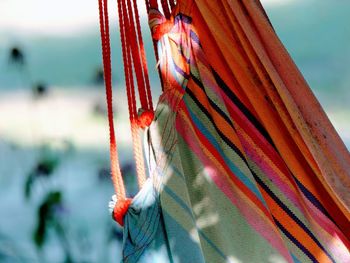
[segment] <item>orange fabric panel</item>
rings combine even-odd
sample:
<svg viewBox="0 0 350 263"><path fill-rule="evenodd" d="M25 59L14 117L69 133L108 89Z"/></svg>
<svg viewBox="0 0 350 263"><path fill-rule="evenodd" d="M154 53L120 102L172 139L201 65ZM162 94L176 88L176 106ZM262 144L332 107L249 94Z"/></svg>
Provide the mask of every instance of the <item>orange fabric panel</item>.
<svg viewBox="0 0 350 263"><path fill-rule="evenodd" d="M344 144L335 130L306 82L276 35L258 1L227 1L194 0L180 5L185 10L180 10L183 14L189 13L193 18L193 24L208 59L213 68L230 87L239 98L252 112L270 134L275 145L290 170L321 202L332 214L344 233L350 235L350 156Z"/></svg>

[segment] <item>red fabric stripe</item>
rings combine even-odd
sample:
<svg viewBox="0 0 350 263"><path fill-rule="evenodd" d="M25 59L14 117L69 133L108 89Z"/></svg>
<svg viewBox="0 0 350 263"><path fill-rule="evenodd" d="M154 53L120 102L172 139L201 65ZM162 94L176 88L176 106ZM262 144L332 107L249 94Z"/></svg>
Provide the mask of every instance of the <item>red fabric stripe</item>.
<svg viewBox="0 0 350 263"><path fill-rule="evenodd" d="M256 197L254 193L251 192L249 188L242 183L235 175L227 165L221 156L221 153L216 150L215 148L205 136L201 132L196 126L196 125L190 115L183 101L181 101L180 104L181 109L179 109L179 110L183 111L188 119L191 123L195 130L195 134L200 143L205 146L207 150L211 153L213 158L214 158L219 162L230 177L232 181L258 208L273 222L272 218L266 207L262 204L261 200Z"/></svg>

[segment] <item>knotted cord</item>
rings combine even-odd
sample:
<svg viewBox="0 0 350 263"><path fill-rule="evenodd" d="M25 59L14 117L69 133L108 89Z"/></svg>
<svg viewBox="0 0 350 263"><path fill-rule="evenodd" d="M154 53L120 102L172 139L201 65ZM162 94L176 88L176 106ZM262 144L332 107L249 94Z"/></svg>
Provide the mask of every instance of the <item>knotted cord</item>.
<svg viewBox="0 0 350 263"><path fill-rule="evenodd" d="M126 195L123 180L121 173L117 151L117 146L114 128L113 120L112 97L111 63L110 54L109 24L107 0L99 0L99 8L100 28L102 47L102 54L104 74L106 93L107 107L109 127L110 146L110 150L111 172L113 185L118 199L125 199Z"/></svg>
<svg viewBox="0 0 350 263"><path fill-rule="evenodd" d="M144 128L150 125L154 117L153 106L149 78L138 10L136 0L129 1L123 0L117 0L119 23L126 89L131 130L138 183L141 189L146 179L143 154L140 135L140 128ZM110 143L111 176L118 201L114 210L114 217L122 226L123 222L122 219L132 201L126 197L125 187L120 167L117 143L114 126L113 115L112 77L110 40L108 10L108 0L98 0L99 6L99 14L103 64L106 94ZM170 9L175 6L175 0L161 0L163 11L166 17L170 17ZM146 4L147 12L151 8L158 8L158 4L156 0L146 0ZM137 84L140 104L141 108L137 110L135 86L135 78Z"/></svg>
<svg viewBox="0 0 350 263"><path fill-rule="evenodd" d="M147 127L152 121L154 116L153 111L152 99L149 81L148 72L143 43L139 18L139 14L137 9L136 0L132 1L127 1L117 0L118 7L120 30L126 87L127 93L129 116L131 125L131 129L138 182L140 188L145 183L146 177L140 137L140 127ZM126 200L126 194L118 156L118 150L113 119L113 110L111 53L109 28L108 7L107 0L99 0L99 14L103 64L106 93L110 143L111 175L114 187L118 200ZM141 107L138 115L136 100L134 81L134 72L136 79Z"/></svg>

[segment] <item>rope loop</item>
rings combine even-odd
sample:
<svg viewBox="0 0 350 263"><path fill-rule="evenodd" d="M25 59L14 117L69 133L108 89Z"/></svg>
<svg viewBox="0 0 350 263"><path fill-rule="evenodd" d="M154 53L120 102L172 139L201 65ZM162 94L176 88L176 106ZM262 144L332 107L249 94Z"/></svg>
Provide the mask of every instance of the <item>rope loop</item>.
<svg viewBox="0 0 350 263"><path fill-rule="evenodd" d="M136 0L117 0L119 24L120 32L126 89L128 104L129 117L131 124L131 130L138 183L141 189L146 179L146 175L140 135L140 130L150 126L154 118L154 114L149 77L142 35L138 9ZM108 10L108 0L98 0L103 65L106 95L109 130L111 171L111 175L113 184L116 194L118 200L113 213L113 217L119 224L123 225L123 219L131 202L131 199L126 198L125 186L121 172L113 119L112 70ZM175 4L175 0L161 0L163 10L167 17L171 16L169 6L172 8ZM158 9L158 4L157 0L146 0L146 5L147 11L153 8ZM136 95L134 81L136 80L141 110L137 111ZM157 31L156 36L160 38L168 29L165 24Z"/></svg>

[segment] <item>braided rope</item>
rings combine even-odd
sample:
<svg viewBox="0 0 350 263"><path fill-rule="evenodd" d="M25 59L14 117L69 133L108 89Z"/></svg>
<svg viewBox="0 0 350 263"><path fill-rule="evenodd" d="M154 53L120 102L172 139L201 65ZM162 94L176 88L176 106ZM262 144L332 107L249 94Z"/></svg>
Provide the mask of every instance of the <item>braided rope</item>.
<svg viewBox="0 0 350 263"><path fill-rule="evenodd" d="M141 60L142 64L141 63L141 68L143 71L144 78L145 88L146 97L140 97L140 101L145 100L147 101L147 108L144 110L153 110L152 97L151 93L150 84L148 73L148 69L146 59L143 40L141 30L139 15L136 0L133 0L135 20L136 22L136 30L139 43L139 48Z"/></svg>
<svg viewBox="0 0 350 263"><path fill-rule="evenodd" d="M118 198L119 199L125 199L126 195L123 180L121 173L117 151L117 144L115 134L113 119L112 96L112 81L110 52L109 26L108 11L107 0L99 0L99 8L100 28L102 47L102 55L103 61L104 75L106 90L106 94L108 117L109 126L110 148L111 174L113 185Z"/></svg>
<svg viewBox="0 0 350 263"><path fill-rule="evenodd" d="M146 175L140 133L140 129L150 125L154 117L152 99L144 46L141 30L139 14L136 0L131 1L117 0L118 7L120 31L122 50L122 54L124 65L124 71L128 103L129 117L131 125L131 129L138 182L140 189L146 180ZM106 94L109 129L110 149L111 175L113 184L118 200L114 213L120 222L127 210L130 201L125 202L122 200L130 200L126 198L125 187L121 172L113 119L112 69L111 66L111 55L109 25L108 10L107 0L98 0L99 10L99 16L102 50L102 54ZM162 5L166 18L170 17L169 4L172 9L174 6L174 0L161 0ZM136 98L134 80L135 76L138 87L139 97L142 109L141 114L138 115L136 104ZM146 0L146 4L147 12L151 8L158 8L157 0ZM156 57L158 56L154 40L154 46Z"/></svg>

